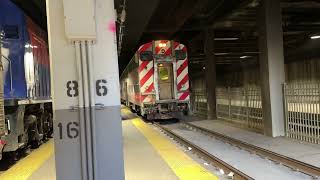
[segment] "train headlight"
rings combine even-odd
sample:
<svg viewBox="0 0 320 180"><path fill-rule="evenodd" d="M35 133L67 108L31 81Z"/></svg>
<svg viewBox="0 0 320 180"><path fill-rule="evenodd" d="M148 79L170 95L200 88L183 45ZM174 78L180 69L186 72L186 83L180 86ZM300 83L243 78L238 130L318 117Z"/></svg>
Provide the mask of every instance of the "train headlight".
<svg viewBox="0 0 320 180"><path fill-rule="evenodd" d="M165 47L166 47L166 43L159 43L158 45L160 48Z"/></svg>

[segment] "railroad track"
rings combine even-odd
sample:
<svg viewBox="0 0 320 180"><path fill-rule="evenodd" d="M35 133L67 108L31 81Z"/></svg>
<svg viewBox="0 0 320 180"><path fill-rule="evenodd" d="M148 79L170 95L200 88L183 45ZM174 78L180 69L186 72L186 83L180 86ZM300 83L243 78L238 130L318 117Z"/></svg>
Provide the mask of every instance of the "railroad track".
<svg viewBox="0 0 320 180"><path fill-rule="evenodd" d="M154 123L155 125L161 129L175 140L181 144L182 144L187 147L191 147L193 152L200 156L201 158L222 169L227 174L232 175L234 180L252 180L255 179L246 174L235 168L229 164L218 158L214 156L198 146L189 141L182 137L178 135L169 129L163 126L162 126L158 123Z"/></svg>
<svg viewBox="0 0 320 180"><path fill-rule="evenodd" d="M195 125L190 123L185 122L181 123L188 128L194 129L199 131L205 134L216 138L232 145L256 154L263 157L267 158L273 161L288 167L296 171L301 172L310 176L314 178L314 179L318 179L320 176L320 168L291 158L274 152L268 150L239 140L232 138L216 132Z"/></svg>

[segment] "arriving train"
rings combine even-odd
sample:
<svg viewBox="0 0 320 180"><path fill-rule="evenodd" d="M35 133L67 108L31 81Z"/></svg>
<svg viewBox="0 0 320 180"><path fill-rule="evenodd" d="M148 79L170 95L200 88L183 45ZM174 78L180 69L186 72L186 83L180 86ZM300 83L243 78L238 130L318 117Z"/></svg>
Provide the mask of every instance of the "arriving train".
<svg viewBox="0 0 320 180"><path fill-rule="evenodd" d="M0 160L3 153L9 153L14 154L19 149L31 146L35 148L39 146L42 140L45 140L53 134L52 111L50 79L50 66L48 52L47 37L46 33L27 16L13 3L9 0L0 0L0 29L1 37L0 42L1 46L0 77Z"/></svg>
<svg viewBox="0 0 320 180"><path fill-rule="evenodd" d="M157 40L142 45L134 55L124 71L121 75L120 79L121 89L121 100L123 104L125 104L149 120L160 119L166 119L169 112L182 112L187 115L190 102L189 82L188 69L188 58L186 46L178 42L167 40Z"/></svg>

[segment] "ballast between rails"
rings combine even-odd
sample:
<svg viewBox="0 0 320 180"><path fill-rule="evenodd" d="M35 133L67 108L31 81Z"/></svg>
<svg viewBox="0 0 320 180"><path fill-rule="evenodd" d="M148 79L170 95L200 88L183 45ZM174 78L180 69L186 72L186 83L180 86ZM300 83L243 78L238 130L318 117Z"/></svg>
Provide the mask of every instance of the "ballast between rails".
<svg viewBox="0 0 320 180"><path fill-rule="evenodd" d="M200 131L211 136L213 136L221 140L242 148L255 153L261 156L266 157L273 161L277 162L294 170L298 171L316 178L320 177L320 168L291 158L268 150L260 147L255 146L239 140L232 138L216 132L203 128L187 122L186 122L181 123L187 127L188 127L199 130Z"/></svg>
<svg viewBox="0 0 320 180"><path fill-rule="evenodd" d="M191 150L200 156L200 157L209 162L222 169L226 172L231 172L235 175L233 175L233 179L240 180L251 180L255 179L251 177L235 168L222 160L214 156L208 152L204 150L198 146L189 141L182 137L178 135L169 129L160 125L159 123L154 123L155 125L161 129L167 134L173 138L177 141L185 146L190 147L193 149Z"/></svg>

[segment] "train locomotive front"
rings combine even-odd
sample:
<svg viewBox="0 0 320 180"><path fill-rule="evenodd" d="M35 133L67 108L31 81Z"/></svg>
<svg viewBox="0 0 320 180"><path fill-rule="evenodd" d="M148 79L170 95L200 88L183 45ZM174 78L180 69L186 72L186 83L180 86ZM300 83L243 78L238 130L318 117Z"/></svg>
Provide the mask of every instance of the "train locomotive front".
<svg viewBox="0 0 320 180"><path fill-rule="evenodd" d="M0 160L2 157L2 153L4 152L15 156L17 150L31 146L36 148L53 133L53 127L52 112L50 78L50 64L49 60L46 33L36 24L19 8L15 4L9 0L0 0L0 31L1 35L0 44L0 49L1 65L0 72Z"/></svg>
<svg viewBox="0 0 320 180"><path fill-rule="evenodd" d="M174 41L164 40L156 40L142 45L135 54L122 74L120 78L121 82L121 99L122 103L133 109L138 113L150 120L159 119L165 119L171 116L167 115L172 112L182 112L186 115L188 112L190 101L187 48L182 44Z"/></svg>

